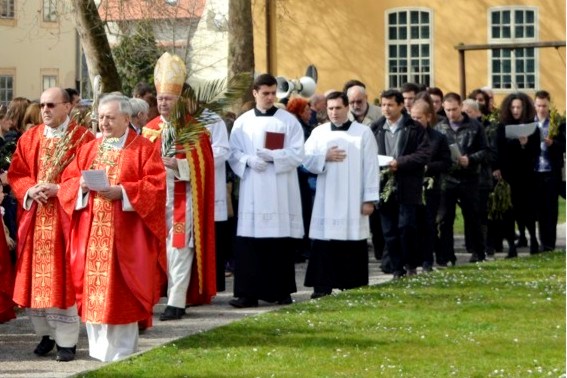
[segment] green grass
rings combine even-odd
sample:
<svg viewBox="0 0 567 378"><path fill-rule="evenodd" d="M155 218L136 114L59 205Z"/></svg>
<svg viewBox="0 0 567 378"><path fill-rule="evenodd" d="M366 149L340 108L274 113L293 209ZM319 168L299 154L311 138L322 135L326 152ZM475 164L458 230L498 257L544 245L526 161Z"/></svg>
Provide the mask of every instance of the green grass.
<svg viewBox="0 0 567 378"><path fill-rule="evenodd" d="M454 234L464 234L464 222L461 210L459 206L457 207L454 224ZM558 224L564 224L566 221L566 214L565 199L559 196L559 206L558 213L559 211L558 220Z"/></svg>
<svg viewBox="0 0 567 378"><path fill-rule="evenodd" d="M245 319L211 331L179 340L134 358L110 365L85 375L89 377L417 377L558 377L565 372L565 254L555 252L518 259L467 265L387 283L382 285L348 291L319 300L295 304L281 310Z"/></svg>

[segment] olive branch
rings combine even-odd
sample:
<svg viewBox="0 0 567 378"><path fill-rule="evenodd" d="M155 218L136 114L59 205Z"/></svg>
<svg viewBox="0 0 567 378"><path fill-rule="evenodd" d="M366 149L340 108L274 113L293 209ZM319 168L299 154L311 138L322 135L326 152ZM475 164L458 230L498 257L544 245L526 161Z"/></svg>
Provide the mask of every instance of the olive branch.
<svg viewBox="0 0 567 378"><path fill-rule="evenodd" d="M88 133L84 132L77 140L73 142L73 138L79 129L78 125L69 132L69 127L56 142L52 150L45 151L42 157L42 161L45 163L49 163L45 177L45 182L54 183L56 179L66 167L75 157L75 152L69 154L69 151L76 149L81 143Z"/></svg>

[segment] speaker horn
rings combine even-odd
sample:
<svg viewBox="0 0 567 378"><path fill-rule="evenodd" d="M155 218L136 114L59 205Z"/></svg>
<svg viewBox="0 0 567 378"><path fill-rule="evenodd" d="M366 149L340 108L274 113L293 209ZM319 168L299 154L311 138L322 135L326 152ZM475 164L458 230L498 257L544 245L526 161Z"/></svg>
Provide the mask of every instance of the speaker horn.
<svg viewBox="0 0 567 378"><path fill-rule="evenodd" d="M277 83L277 87L276 96L281 99L286 98L290 96L292 92L296 92L303 97L311 97L315 93L316 87L316 83L314 79L310 77L306 76L293 80L289 80L282 76L276 77Z"/></svg>

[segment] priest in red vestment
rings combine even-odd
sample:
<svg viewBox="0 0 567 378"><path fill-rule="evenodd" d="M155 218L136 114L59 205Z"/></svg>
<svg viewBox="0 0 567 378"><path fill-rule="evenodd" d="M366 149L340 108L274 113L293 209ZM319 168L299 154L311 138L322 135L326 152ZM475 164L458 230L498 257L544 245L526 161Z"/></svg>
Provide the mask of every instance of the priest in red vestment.
<svg viewBox="0 0 567 378"><path fill-rule="evenodd" d="M183 316L187 305L208 304L216 293L216 277L214 219L215 192L214 183L214 159L208 132L204 131L190 148L175 145L175 130L169 119L171 110L181 94L186 74L185 63L177 56L166 53L157 62L154 74L160 116L153 119L144 128L141 134L156 144L156 149L160 152L166 169L167 197L166 211L167 233L167 274L168 278L167 307L160 317L161 321L178 319ZM179 153L179 149L184 149L185 153Z"/></svg>
<svg viewBox="0 0 567 378"><path fill-rule="evenodd" d="M20 306L26 308L35 330L42 339L33 352L40 356L47 355L57 344L57 361L73 361L79 333L79 323L68 262L65 253L69 229L69 218L63 213L58 197L60 176L62 169L72 157L78 145L95 138L86 128L75 125L68 116L71 105L69 96L64 89L54 87L43 92L40 98L41 115L44 123L34 127L24 133L18 141L8 173L8 179L19 205L18 220L18 237L15 284L13 300Z"/></svg>
<svg viewBox="0 0 567 378"><path fill-rule="evenodd" d="M165 171L159 153L148 140L138 135L129 125L132 111L128 98L123 96L109 95L102 98L98 109L101 137L85 145L78 151L76 159L65 170L61 184L60 197L66 213L72 216L69 253L73 282L76 294L79 313L87 328L90 356L103 361L114 361L136 352L138 339L138 322L151 318L153 306L159 301L158 255L164 253L165 247ZM92 181L85 173L102 173L101 177Z"/></svg>

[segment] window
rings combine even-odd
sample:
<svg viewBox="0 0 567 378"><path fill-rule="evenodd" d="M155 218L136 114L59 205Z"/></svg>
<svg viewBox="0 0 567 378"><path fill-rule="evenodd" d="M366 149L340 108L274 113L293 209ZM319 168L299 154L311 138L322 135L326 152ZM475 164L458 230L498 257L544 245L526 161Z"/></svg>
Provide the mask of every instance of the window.
<svg viewBox="0 0 567 378"><path fill-rule="evenodd" d="M50 88L58 86L57 85L57 76L53 75L44 75L42 76L43 86L43 91Z"/></svg>
<svg viewBox="0 0 567 378"><path fill-rule="evenodd" d="M11 75L0 75L0 104L8 105L11 100L12 100L13 96L14 77Z"/></svg>
<svg viewBox="0 0 567 378"><path fill-rule="evenodd" d="M429 86L431 82L431 16L431 12L427 10L401 10L388 13L386 25L387 46L388 88L397 88L408 82L420 83Z"/></svg>
<svg viewBox="0 0 567 378"><path fill-rule="evenodd" d="M57 12L57 0L43 0L43 21L46 22L56 22L58 17Z"/></svg>
<svg viewBox="0 0 567 378"><path fill-rule="evenodd" d="M516 49L497 49L490 51L492 87L496 89L510 89L516 90L536 88L536 48L518 48ZM536 42L536 10L528 8L498 8L490 11L490 43Z"/></svg>
<svg viewBox="0 0 567 378"><path fill-rule="evenodd" d="M14 8L14 0L0 0L0 18L4 18L12 19L15 17Z"/></svg>

